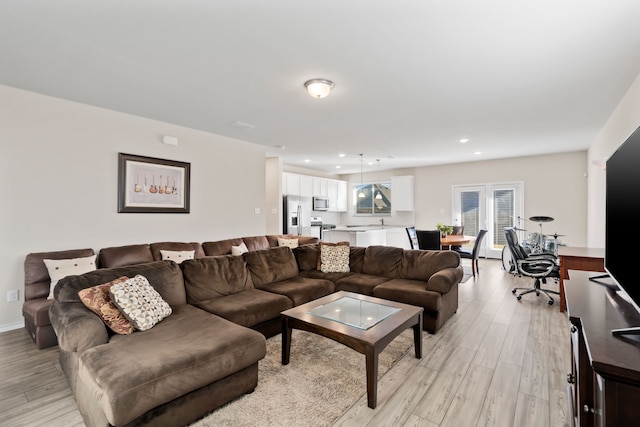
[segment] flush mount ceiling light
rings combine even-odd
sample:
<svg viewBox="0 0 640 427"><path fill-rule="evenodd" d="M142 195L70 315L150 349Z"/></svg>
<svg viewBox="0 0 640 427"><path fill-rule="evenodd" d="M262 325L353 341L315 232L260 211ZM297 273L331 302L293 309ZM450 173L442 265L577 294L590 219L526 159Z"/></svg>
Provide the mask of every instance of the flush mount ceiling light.
<svg viewBox="0 0 640 427"><path fill-rule="evenodd" d="M332 81L324 79L312 79L305 82L304 85L310 95L315 98L323 98L327 96L335 85Z"/></svg>

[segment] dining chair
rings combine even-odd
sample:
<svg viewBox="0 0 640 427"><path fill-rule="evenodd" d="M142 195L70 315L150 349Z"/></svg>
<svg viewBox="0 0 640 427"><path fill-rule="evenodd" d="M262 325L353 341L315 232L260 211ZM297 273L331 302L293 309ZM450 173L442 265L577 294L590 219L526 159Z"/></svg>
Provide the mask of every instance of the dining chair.
<svg viewBox="0 0 640 427"><path fill-rule="evenodd" d="M406 227L406 231L409 239L411 249L419 249L419 245L415 227Z"/></svg>
<svg viewBox="0 0 640 427"><path fill-rule="evenodd" d="M459 225L461 226L451 226L453 230L451 234L453 235L457 235L461 236L464 235L464 226ZM458 251L462 250L462 246L457 245L455 246L451 246L450 249Z"/></svg>
<svg viewBox="0 0 640 427"><path fill-rule="evenodd" d="M419 249L426 250L441 250L441 232L438 230L416 230L417 237Z"/></svg>
<svg viewBox="0 0 640 427"><path fill-rule="evenodd" d="M471 264L473 277L475 277L477 272L479 272L479 268L478 263L479 253L485 236L488 230L481 229L478 234L474 243L473 249L471 251L462 249L455 249L460 255L461 259L462 258L471 260Z"/></svg>

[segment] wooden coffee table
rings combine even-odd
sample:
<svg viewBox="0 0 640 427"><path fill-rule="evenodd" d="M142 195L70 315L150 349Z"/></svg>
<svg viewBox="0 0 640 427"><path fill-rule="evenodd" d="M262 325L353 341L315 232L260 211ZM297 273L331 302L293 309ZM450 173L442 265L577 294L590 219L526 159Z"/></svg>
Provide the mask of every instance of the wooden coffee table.
<svg viewBox="0 0 640 427"><path fill-rule="evenodd" d="M367 395L369 408L375 408L377 403L377 390L378 356L390 342L406 329L413 327L415 358L422 358L422 332L423 308L354 293L341 291L282 312L282 365L288 365L290 357L292 329L299 329L315 333L343 344L366 356Z"/></svg>

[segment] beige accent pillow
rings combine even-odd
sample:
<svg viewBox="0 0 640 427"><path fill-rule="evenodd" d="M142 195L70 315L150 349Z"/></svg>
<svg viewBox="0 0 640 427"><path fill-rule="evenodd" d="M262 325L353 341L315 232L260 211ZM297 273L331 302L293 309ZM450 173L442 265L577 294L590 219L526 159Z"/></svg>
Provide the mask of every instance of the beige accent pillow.
<svg viewBox="0 0 640 427"><path fill-rule="evenodd" d="M194 259L195 250L187 251L178 251L164 250L160 250L162 260L171 260L179 264L185 260Z"/></svg>
<svg viewBox="0 0 640 427"><path fill-rule="evenodd" d="M248 249L245 243L243 241L240 245L231 247L232 255L237 256L239 256L246 252L248 252Z"/></svg>
<svg viewBox="0 0 640 427"><path fill-rule="evenodd" d="M297 248L299 245L298 239L294 239L280 238L279 236L278 241L278 246L286 246L292 248Z"/></svg>
<svg viewBox="0 0 640 427"><path fill-rule="evenodd" d="M324 273L339 272L350 272L349 261L350 249L349 242L340 242L335 244L323 243L320 246L320 257L319 255L320 266L319 270Z"/></svg>
<svg viewBox="0 0 640 427"><path fill-rule="evenodd" d="M123 282L112 285L110 291L110 297L114 304L122 313L134 326L137 330L144 331L149 330L159 322L170 315L172 311L171 307L151 285L145 277L141 275L136 276Z"/></svg>
<svg viewBox="0 0 640 427"><path fill-rule="evenodd" d="M110 282L103 284L80 290L78 294L81 300L85 306L101 318L108 327L116 333L125 335L130 334L134 331L134 326L118 309L113 303L109 295L109 291L112 285L124 282L130 278L124 276Z"/></svg>
<svg viewBox="0 0 640 427"><path fill-rule="evenodd" d="M57 260L47 259L43 260L48 271L51 280L50 287L50 291L47 299L53 299L53 292L55 287L59 280L65 277L73 275L80 275L92 271L96 269L96 262L95 264L96 255L78 258Z"/></svg>

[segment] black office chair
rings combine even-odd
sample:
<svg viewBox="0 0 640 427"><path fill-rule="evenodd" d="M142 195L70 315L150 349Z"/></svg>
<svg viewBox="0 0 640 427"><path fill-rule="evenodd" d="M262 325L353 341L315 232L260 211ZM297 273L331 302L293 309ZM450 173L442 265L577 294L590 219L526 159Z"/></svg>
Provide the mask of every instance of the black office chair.
<svg viewBox="0 0 640 427"><path fill-rule="evenodd" d="M547 278L559 279L559 268L556 257L546 254L536 254L528 255L520 245L518 241L517 235L514 229L507 227L505 230L505 236L511 253L513 264L517 270L518 274L534 278L534 286L531 288L514 288L511 293L516 294L518 290L525 290L517 295L517 299L521 300L522 296L526 294L535 292L537 297L542 293L547 296L549 305L554 305L554 300L549 294L559 295L559 292L547 289L542 289L540 283L546 283Z"/></svg>
<svg viewBox="0 0 640 427"><path fill-rule="evenodd" d="M419 245L415 227L406 227L407 234L409 238L411 249L419 249Z"/></svg>
<svg viewBox="0 0 640 427"><path fill-rule="evenodd" d="M441 232L438 230L416 230L417 237L419 249L426 250L441 250Z"/></svg>
<svg viewBox="0 0 640 427"><path fill-rule="evenodd" d="M474 243L473 249L470 251L462 249L455 249L460 255L461 258L469 259L471 260L472 272L474 278L476 276L476 272L479 272L478 262L479 254L484 238L488 230L483 229L479 231L479 232Z"/></svg>

